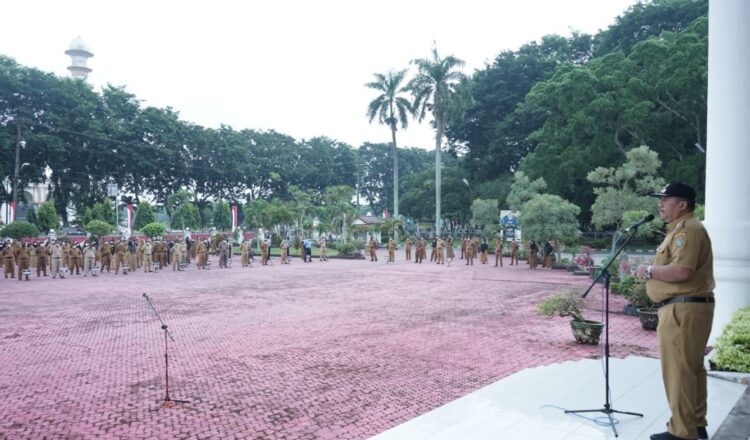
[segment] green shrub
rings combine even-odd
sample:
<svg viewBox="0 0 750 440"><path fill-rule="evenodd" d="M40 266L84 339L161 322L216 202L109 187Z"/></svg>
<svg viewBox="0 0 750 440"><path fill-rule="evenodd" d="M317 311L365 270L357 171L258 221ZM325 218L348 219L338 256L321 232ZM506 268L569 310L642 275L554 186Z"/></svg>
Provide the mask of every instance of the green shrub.
<svg viewBox="0 0 750 440"><path fill-rule="evenodd" d="M140 229L143 234L151 238L162 236L166 230L165 226L162 224L157 222L153 222L146 225Z"/></svg>
<svg viewBox="0 0 750 440"><path fill-rule="evenodd" d="M628 298L632 291L637 281L634 277L625 277L618 283L611 283L611 288L613 291L623 295Z"/></svg>
<svg viewBox="0 0 750 440"><path fill-rule="evenodd" d="M9 237L14 239L18 239L26 237L36 237L39 235L39 231L36 226L28 222L24 221L14 221L6 226L0 230L0 237Z"/></svg>
<svg viewBox="0 0 750 440"><path fill-rule="evenodd" d="M352 255L357 248L356 243L350 241L350 242L337 243L335 247L338 253L342 255Z"/></svg>
<svg viewBox="0 0 750 440"><path fill-rule="evenodd" d="M104 236L110 233L114 230L114 226L104 221L94 219L96 220L92 220L85 225L84 224L84 229L92 235L96 237Z"/></svg>
<svg viewBox="0 0 750 440"><path fill-rule="evenodd" d="M726 326L722 334L717 341L714 354L712 361L718 369L746 373L750 373L750 306L734 313L732 319Z"/></svg>

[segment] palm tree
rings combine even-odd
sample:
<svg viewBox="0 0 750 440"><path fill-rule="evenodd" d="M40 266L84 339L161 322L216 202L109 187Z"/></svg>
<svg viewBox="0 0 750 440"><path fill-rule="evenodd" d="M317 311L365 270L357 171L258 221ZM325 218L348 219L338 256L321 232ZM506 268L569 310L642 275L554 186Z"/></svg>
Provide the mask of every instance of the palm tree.
<svg viewBox="0 0 750 440"><path fill-rule="evenodd" d="M438 54L435 44L432 50L432 57L412 60L412 64L416 65L418 70L417 75L411 80L407 86L413 97L413 103L412 107L420 123L428 113L432 113L434 126L436 130L436 198L435 233L440 234L441 204L441 144L445 131L448 112L452 110L461 108L464 98L458 86L466 80L466 75L456 69L464 65L463 61L453 56L441 58Z"/></svg>
<svg viewBox="0 0 750 440"><path fill-rule="evenodd" d="M399 218L399 179L397 153L396 131L399 121L402 128L406 128L408 124L408 115L413 113L409 100L398 94L408 92L401 84L406 76L406 69L398 72L390 71L386 74L374 74L376 80L365 85L370 88L382 92L377 98L370 102L368 109L368 115L370 123L377 117L379 124L390 126L392 137L393 175L394 218Z"/></svg>

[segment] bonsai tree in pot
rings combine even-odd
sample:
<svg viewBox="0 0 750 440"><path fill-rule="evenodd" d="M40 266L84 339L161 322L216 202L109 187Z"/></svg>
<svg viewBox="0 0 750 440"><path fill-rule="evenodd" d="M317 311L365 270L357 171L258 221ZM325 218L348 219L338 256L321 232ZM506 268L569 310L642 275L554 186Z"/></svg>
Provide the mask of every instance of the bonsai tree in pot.
<svg viewBox="0 0 750 440"><path fill-rule="evenodd" d="M643 330L656 330L658 323L658 313L654 303L648 296L646 292L646 282L639 280L635 280L627 293L623 293L623 295L637 311Z"/></svg>
<svg viewBox="0 0 750 440"><path fill-rule="evenodd" d="M595 345L599 343L599 338L601 334L604 324L598 321L586 320L583 316L582 311L585 307L585 302L578 291L574 289L566 289L560 293L546 297L542 301L538 306L538 310L539 314L545 317L550 318L556 315L563 317L571 316L571 327L575 338L578 343Z"/></svg>

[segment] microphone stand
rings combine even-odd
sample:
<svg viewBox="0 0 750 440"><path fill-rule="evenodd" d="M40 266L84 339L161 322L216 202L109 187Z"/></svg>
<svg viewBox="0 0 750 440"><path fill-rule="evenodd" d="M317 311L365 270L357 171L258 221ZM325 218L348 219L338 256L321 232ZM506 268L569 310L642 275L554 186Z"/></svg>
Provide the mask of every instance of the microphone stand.
<svg viewBox="0 0 750 440"><path fill-rule="evenodd" d="M154 307L149 296L145 293L143 293L143 297L144 297L159 320L161 324L161 329L164 330L164 348L165 368L166 388L165 397L160 407L169 408L175 407L177 404L188 403L190 402L186 400L176 400L170 398L169 389L169 373L168 350L168 339L175 341L171 334L168 330L168 326L163 322L159 314Z"/></svg>
<svg viewBox="0 0 750 440"><path fill-rule="evenodd" d="M610 286L611 275L608 270L617 257L631 240L637 231L640 225L635 225L630 228L630 233L621 246L617 248L613 256L609 259L608 264L604 267L596 278L583 294L581 298L585 298L597 283L604 278L605 292L605 341L604 345L605 353L605 402L603 408L596 409L574 410L565 410L565 413L578 413L601 412L607 415L615 437L619 437L612 415L614 413L643 417L643 414L633 412L619 411L612 408L610 388L609 360L610 356L609 331L610 326L609 321L609 308Z"/></svg>

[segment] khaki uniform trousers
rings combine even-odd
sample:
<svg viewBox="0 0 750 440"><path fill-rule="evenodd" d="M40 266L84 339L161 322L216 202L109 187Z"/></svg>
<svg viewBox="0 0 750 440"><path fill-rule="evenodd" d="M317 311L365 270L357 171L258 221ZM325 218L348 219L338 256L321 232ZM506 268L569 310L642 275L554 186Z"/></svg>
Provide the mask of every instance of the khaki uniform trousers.
<svg viewBox="0 0 750 440"><path fill-rule="evenodd" d="M715 304L703 303L676 303L661 307L658 312L659 322L657 330L661 361L662 374L667 397L672 415L670 422L669 432L676 436L684 438L697 438L696 426L707 426L706 416L707 410L707 379L703 361L705 349L711 330Z"/></svg>
<svg viewBox="0 0 750 440"><path fill-rule="evenodd" d="M152 272L152 258L151 254L144 253L142 262L144 270L144 273Z"/></svg>
<svg viewBox="0 0 750 440"><path fill-rule="evenodd" d="M503 264L502 251L496 251L495 254L495 267L503 267Z"/></svg>
<svg viewBox="0 0 750 440"><path fill-rule="evenodd" d="M95 264L95 256L87 256L85 257L84 258L84 265L83 272L84 276L93 275L92 270Z"/></svg>
<svg viewBox="0 0 750 440"><path fill-rule="evenodd" d="M62 259L60 257L54 258L56 257L52 257L50 260L51 268L51 273L53 276L53 278L57 276L58 275L61 264Z"/></svg>

